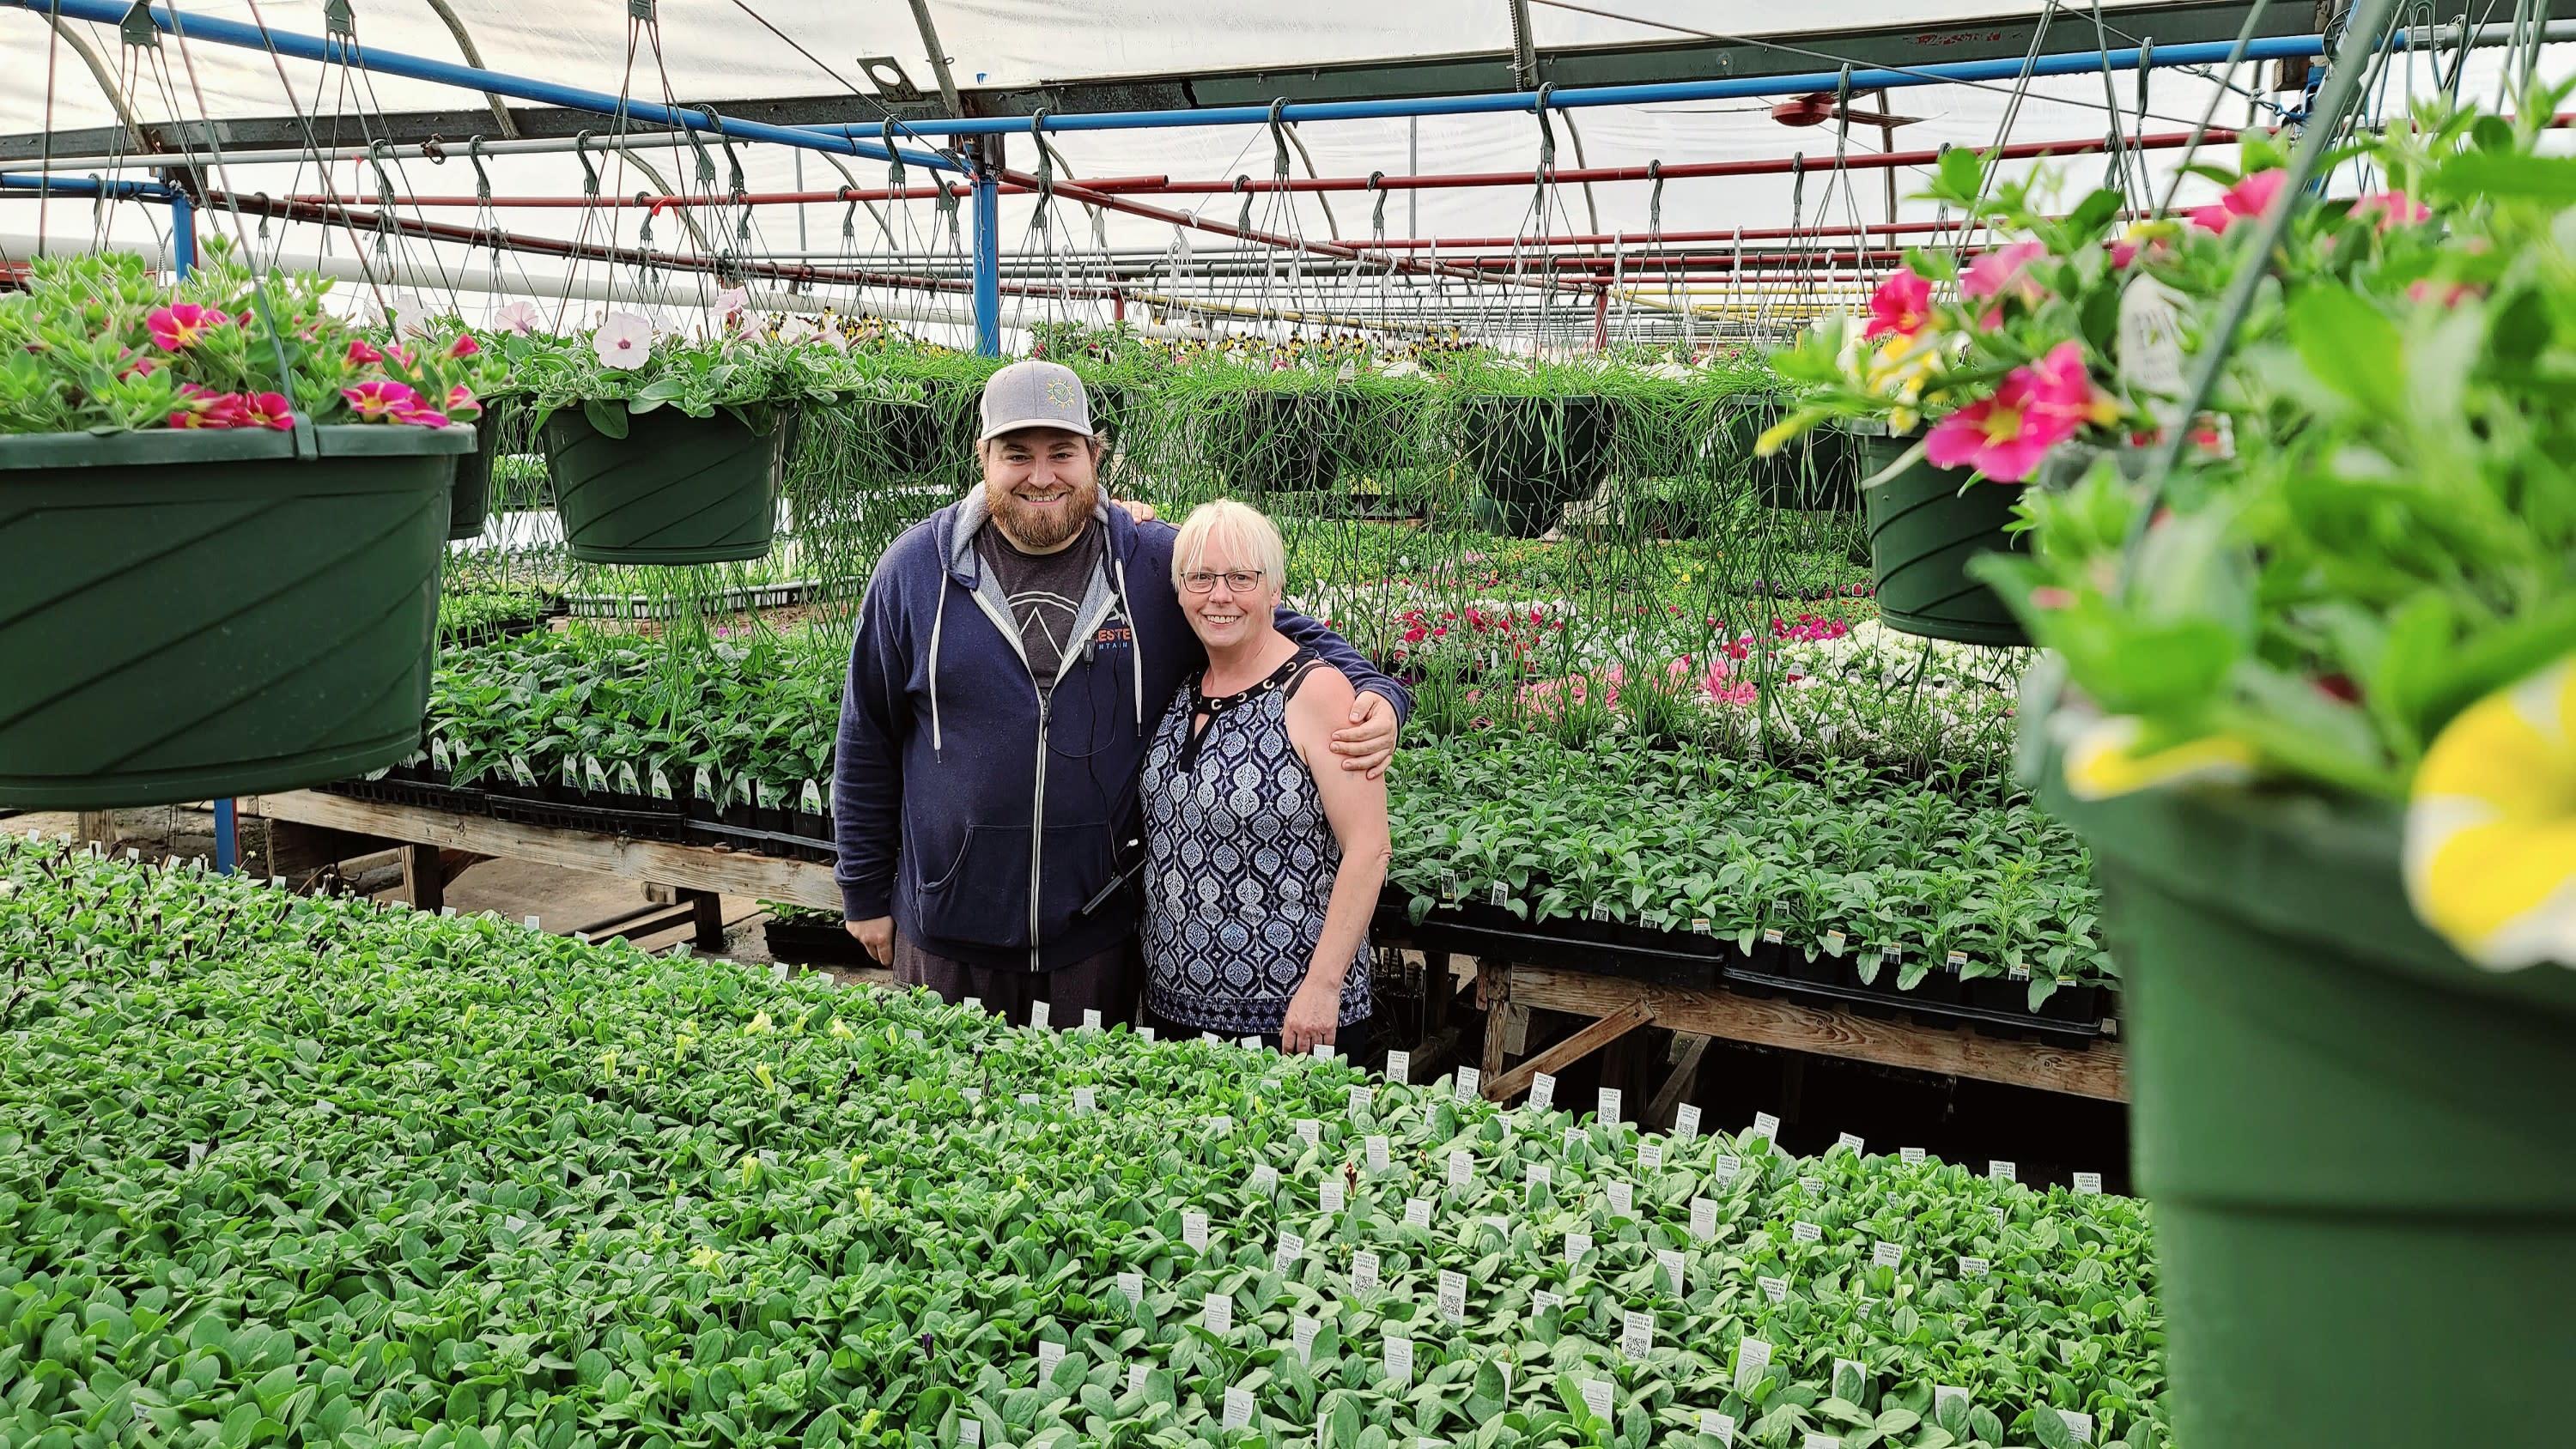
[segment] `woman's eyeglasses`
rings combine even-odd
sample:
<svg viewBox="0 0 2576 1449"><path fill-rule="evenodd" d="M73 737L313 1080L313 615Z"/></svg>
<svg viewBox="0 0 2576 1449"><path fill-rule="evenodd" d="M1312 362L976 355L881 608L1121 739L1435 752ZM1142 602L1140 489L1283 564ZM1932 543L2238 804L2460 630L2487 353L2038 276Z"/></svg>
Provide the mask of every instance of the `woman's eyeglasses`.
<svg viewBox="0 0 2576 1449"><path fill-rule="evenodd" d="M1220 573L1212 571L1189 571L1182 573L1180 583L1189 594L1210 594L1219 578L1223 579L1230 592L1239 594L1251 592L1260 586L1266 576L1262 570L1233 570Z"/></svg>

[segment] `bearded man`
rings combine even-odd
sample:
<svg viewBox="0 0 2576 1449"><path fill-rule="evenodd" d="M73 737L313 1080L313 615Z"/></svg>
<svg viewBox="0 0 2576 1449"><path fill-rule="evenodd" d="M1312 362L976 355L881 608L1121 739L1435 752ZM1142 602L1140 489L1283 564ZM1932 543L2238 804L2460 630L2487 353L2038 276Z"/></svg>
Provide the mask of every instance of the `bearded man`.
<svg viewBox="0 0 2576 1449"><path fill-rule="evenodd" d="M902 984L926 986L951 1003L972 997L1023 1026L1041 1001L1056 1028L1078 1026L1091 1009L1107 1024L1129 1019L1139 990L1138 906L1126 884L1140 861L1137 776L1164 702L1207 662L1172 586L1173 528L1106 501L1098 481L1103 454L1080 377L1062 365L1033 359L999 369L982 393L981 487L904 532L877 562L863 601L840 718L833 805L846 927ZM1332 737L1340 768L1377 775L1390 757L1411 697L1321 624L1281 607L1276 625L1358 686L1347 724Z"/></svg>

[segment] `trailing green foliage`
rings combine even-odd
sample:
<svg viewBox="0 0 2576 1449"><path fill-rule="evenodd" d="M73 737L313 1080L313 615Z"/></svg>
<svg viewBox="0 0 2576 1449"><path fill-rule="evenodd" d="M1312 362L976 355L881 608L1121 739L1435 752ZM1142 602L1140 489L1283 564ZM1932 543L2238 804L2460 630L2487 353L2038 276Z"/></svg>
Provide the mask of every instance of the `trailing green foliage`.
<svg viewBox="0 0 2576 1449"><path fill-rule="evenodd" d="M1641 1137L1635 1127L1364 1079L1345 1064L1101 1032L1027 1032L932 1002L554 938L487 918L445 919L0 843L0 946L24 968L0 1018L11 1042L0 1099L0 1436L29 1445L333 1443L367 1448L952 1445L971 1418L984 1444L1458 1446L1707 1444L1702 1414L1731 1416L1739 1443L1796 1447L1813 1431L1853 1449L2072 1443L2066 1412L2090 1415L2094 1444L2162 1449L2160 1329L2144 1214L2134 1201L2032 1189L1847 1149L1797 1160L1758 1136ZM1221 1427L1229 1390L1251 1402L1242 1431ZM1413 1345L1409 1377L1385 1367L1394 1340Z"/></svg>

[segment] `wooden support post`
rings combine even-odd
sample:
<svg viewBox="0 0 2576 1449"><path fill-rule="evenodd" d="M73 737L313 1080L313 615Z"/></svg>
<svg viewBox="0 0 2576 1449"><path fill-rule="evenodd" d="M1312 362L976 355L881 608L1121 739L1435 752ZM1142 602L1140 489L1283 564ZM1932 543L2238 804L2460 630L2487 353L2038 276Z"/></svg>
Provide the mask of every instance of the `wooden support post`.
<svg viewBox="0 0 2576 1449"><path fill-rule="evenodd" d="M1511 1011L1510 994L1511 967L1506 963L1479 960L1477 986L1479 1001L1486 1013L1486 1027L1480 1067L1483 1079L1488 1084L1503 1072Z"/></svg>
<svg viewBox="0 0 2576 1449"><path fill-rule="evenodd" d="M408 898L415 909L435 913L444 905L445 876L441 850L431 845L405 845L402 851L405 882Z"/></svg>
<svg viewBox="0 0 2576 1449"><path fill-rule="evenodd" d="M1605 1017L1595 1020L1561 1041L1498 1076L1487 1077L1481 1090L1490 1101L1507 1102L1525 1092L1539 1073L1552 1073L1652 1022L1653 1010L1645 1001L1634 1001Z"/></svg>
<svg viewBox="0 0 2576 1449"><path fill-rule="evenodd" d="M696 949L704 954L719 955L725 951L726 944L721 895L706 891L688 891L683 894L693 907L695 932L694 944Z"/></svg>
<svg viewBox="0 0 2576 1449"><path fill-rule="evenodd" d="M1423 955L1424 1005L1424 1033L1427 1037L1437 1035L1449 1025L1456 989L1450 954L1446 951L1424 951Z"/></svg>
<svg viewBox="0 0 2576 1449"><path fill-rule="evenodd" d="M1678 1108L1695 1091L1702 1062L1711 1041L1706 1036L1680 1034L1675 1038L1679 1051L1671 1072L1639 1117L1640 1128L1669 1129Z"/></svg>

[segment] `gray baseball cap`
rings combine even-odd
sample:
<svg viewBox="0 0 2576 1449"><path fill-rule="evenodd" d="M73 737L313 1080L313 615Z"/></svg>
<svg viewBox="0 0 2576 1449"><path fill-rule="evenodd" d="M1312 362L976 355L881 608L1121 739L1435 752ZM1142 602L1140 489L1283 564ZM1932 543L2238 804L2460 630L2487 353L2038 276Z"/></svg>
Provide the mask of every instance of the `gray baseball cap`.
<svg viewBox="0 0 2576 1449"><path fill-rule="evenodd" d="M1063 364L1034 359L1015 362L993 373L985 385L981 401L982 427L979 442L1022 428L1041 426L1057 428L1086 437L1094 435L1086 391L1079 375Z"/></svg>

